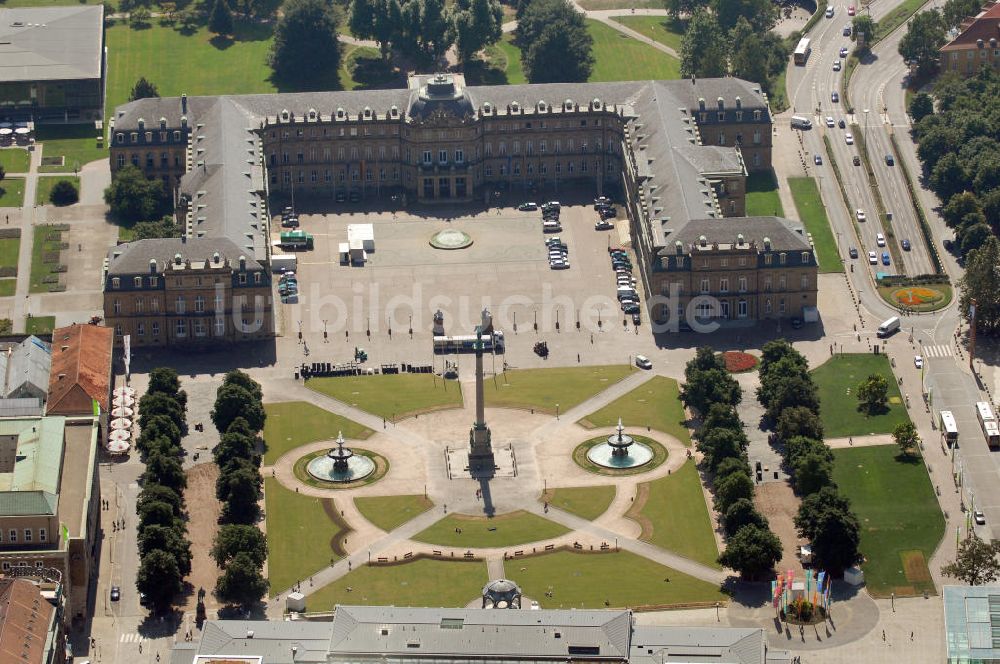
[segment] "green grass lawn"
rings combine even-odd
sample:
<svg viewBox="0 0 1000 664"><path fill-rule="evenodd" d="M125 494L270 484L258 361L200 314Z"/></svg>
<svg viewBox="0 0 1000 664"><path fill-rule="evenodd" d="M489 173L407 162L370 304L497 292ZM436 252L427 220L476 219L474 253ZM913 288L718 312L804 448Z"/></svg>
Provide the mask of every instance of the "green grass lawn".
<svg viewBox="0 0 1000 664"><path fill-rule="evenodd" d="M876 43L885 37L891 32L902 24L919 9L925 4L925 0L905 0L896 6L877 22L875 28L875 41Z"/></svg>
<svg viewBox="0 0 1000 664"><path fill-rule="evenodd" d="M270 465L291 449L319 440L335 440L338 432L343 432L345 439L363 440L369 438L373 431L353 421L306 402L283 402L264 404L267 417L263 434L265 445L263 464Z"/></svg>
<svg viewBox="0 0 1000 664"><path fill-rule="evenodd" d="M615 426L620 418L627 427L647 427L670 434L686 445L690 445L690 432L684 423L686 419L683 407L678 396L679 390L677 381L672 378L661 376L657 376L612 402L603 408L579 420L582 425L597 427Z"/></svg>
<svg viewBox="0 0 1000 664"><path fill-rule="evenodd" d="M17 268L20 242L20 238L0 238L0 268Z"/></svg>
<svg viewBox="0 0 1000 664"><path fill-rule="evenodd" d="M97 139L99 133L93 124L61 125L50 125L42 124L36 128L36 141L42 144L42 158L63 157L63 166L40 166L40 172L74 172L87 163L100 159L106 159L108 155L107 149ZM109 106L109 112L114 108Z"/></svg>
<svg viewBox="0 0 1000 664"><path fill-rule="evenodd" d="M398 420L411 415L462 406L462 395L459 383L440 379L431 374L381 374L373 376L330 377L312 378L305 383L307 387L357 408L388 420Z"/></svg>
<svg viewBox="0 0 1000 664"><path fill-rule="evenodd" d="M596 20L586 19L588 29L594 41L593 53L595 62L589 81L658 80L675 79L680 78L680 64L679 60L619 32L613 28Z"/></svg>
<svg viewBox="0 0 1000 664"><path fill-rule="evenodd" d="M80 188L80 180L78 176L54 176L38 177L37 181L36 196L36 205L51 205L49 198L51 192L56 183L63 180L69 180L76 188L78 192Z"/></svg>
<svg viewBox="0 0 1000 664"><path fill-rule="evenodd" d="M512 35L506 34L497 45L505 59L505 64L506 82L509 84L521 84L528 83L523 71L520 50L512 43Z"/></svg>
<svg viewBox="0 0 1000 664"><path fill-rule="evenodd" d="M22 178L7 177L0 181L0 208L6 207L17 208L22 207L24 196L25 180Z"/></svg>
<svg viewBox="0 0 1000 664"><path fill-rule="evenodd" d="M944 533L945 523L926 469L918 455L902 456L895 445L834 449L834 480L851 502L862 526L860 548L867 561L863 565L868 592L878 596L919 594L925 591L935 593L934 586L926 566Z"/></svg>
<svg viewBox="0 0 1000 664"><path fill-rule="evenodd" d="M0 165L6 173L28 173L30 166L30 160L29 153L25 150L20 148L12 147L0 149Z"/></svg>
<svg viewBox="0 0 1000 664"><path fill-rule="evenodd" d="M0 279L0 297L14 296L16 289L16 278L6 278L4 279Z"/></svg>
<svg viewBox="0 0 1000 664"><path fill-rule="evenodd" d="M55 316L33 316L25 319L25 333L37 335L51 334L55 326Z"/></svg>
<svg viewBox="0 0 1000 664"><path fill-rule="evenodd" d="M696 467L693 461L688 461L678 471L657 480L640 485L639 493L641 501L645 492L645 500L639 513L630 512L629 517L635 519L643 528L641 539L709 566L720 568L717 559L719 554L712 524Z"/></svg>
<svg viewBox="0 0 1000 664"><path fill-rule="evenodd" d="M542 499L552 506L571 513L588 520L594 520L603 514L608 508L616 496L616 489L614 485L600 485L602 486L568 487L552 489L543 495Z"/></svg>
<svg viewBox="0 0 1000 664"><path fill-rule="evenodd" d="M591 11L598 10L621 9L629 9L633 8L642 9L663 9L663 3L658 0L580 0L579 5L586 10Z"/></svg>
<svg viewBox="0 0 1000 664"><path fill-rule="evenodd" d="M560 551L553 553L506 561L505 569L508 576L517 580L525 595L537 600L545 609L570 608L598 609L708 602L712 603L727 599L718 586L697 579L627 551L597 554Z"/></svg>
<svg viewBox="0 0 1000 664"><path fill-rule="evenodd" d="M296 582L307 578L343 555L343 541L345 533L349 531L340 518L332 499L321 499L300 494L285 488L274 478L265 477L266 520L268 551L268 574L271 596L286 590Z"/></svg>
<svg viewBox="0 0 1000 664"><path fill-rule="evenodd" d="M529 512L519 510L491 518L459 514L450 514L412 538L417 541L437 546L464 548L491 548L515 546L555 538L570 531L564 526ZM461 533L455 531L460 528Z"/></svg>
<svg viewBox="0 0 1000 664"><path fill-rule="evenodd" d="M811 372L818 389L825 436L829 438L875 434L890 433L897 424L909 421L896 380L886 355L861 354L839 355L831 358ZM874 372L885 376L889 385L889 407L886 413L869 417L858 410L857 388L861 381Z"/></svg>
<svg viewBox="0 0 1000 664"><path fill-rule="evenodd" d="M538 411L554 414L558 403L560 412L565 412L623 379L633 370L630 365L605 365L561 368L510 370L496 375L485 383L485 398L487 407L532 408Z"/></svg>
<svg viewBox="0 0 1000 664"><path fill-rule="evenodd" d="M461 608L481 595L482 588L489 580L486 565L481 561L466 561L419 559L405 564L376 566L363 565L306 597L307 610L311 612L329 612L336 604L350 604Z"/></svg>
<svg viewBox="0 0 1000 664"><path fill-rule="evenodd" d="M59 265L58 255L61 250L61 233L55 225L40 225L35 228L33 240L30 274L29 293L49 292L49 284L44 281L46 277L59 275L54 269ZM47 262L45 259L47 255L56 260Z"/></svg>
<svg viewBox="0 0 1000 664"><path fill-rule="evenodd" d="M844 272L844 267L815 179L811 177L796 177L787 179L799 217L812 237L819 263L819 273Z"/></svg>
<svg viewBox="0 0 1000 664"><path fill-rule="evenodd" d="M645 36L657 41L679 53L681 48L681 41L686 23L677 21L665 16L640 16L628 15L626 16L614 16L613 20Z"/></svg>
<svg viewBox="0 0 1000 664"><path fill-rule="evenodd" d="M365 518L377 527L387 532L392 531L422 513L433 507L433 502L423 495L400 495L392 496L356 497L354 501L357 508Z"/></svg>
<svg viewBox="0 0 1000 664"><path fill-rule="evenodd" d="M772 170L752 173L748 176L746 185L747 189L745 198L746 216L784 216L784 210L778 194L778 183Z"/></svg>

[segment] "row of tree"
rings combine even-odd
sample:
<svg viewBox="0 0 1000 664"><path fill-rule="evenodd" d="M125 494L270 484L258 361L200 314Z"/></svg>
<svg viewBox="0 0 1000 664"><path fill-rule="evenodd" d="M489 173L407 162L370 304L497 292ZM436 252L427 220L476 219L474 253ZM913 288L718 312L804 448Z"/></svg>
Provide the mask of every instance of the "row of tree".
<svg viewBox="0 0 1000 664"><path fill-rule="evenodd" d="M262 479L259 472L261 458L258 452L258 435L263 427L265 416L260 385L244 372L237 370L227 373L218 391L211 417L221 437L212 454L220 473L216 485L216 496L223 504L220 520L221 524L212 549L212 556L223 572L218 579L215 592L220 601L246 608L256 603L268 592L268 582L261 574L267 551L265 536L257 526L261 514L259 502L262 497Z"/></svg>
<svg viewBox="0 0 1000 664"><path fill-rule="evenodd" d="M138 542L140 561L136 584L139 591L157 611L164 611L184 588L184 578L191 572L191 550L186 527L186 511L183 493L186 486L186 477L180 461L182 436L186 433L186 416L187 394L181 389L177 372L169 368L157 368L150 372L148 389L139 402L139 425L142 432L135 443L147 466L141 478L142 488L137 501L138 529Z"/></svg>
<svg viewBox="0 0 1000 664"><path fill-rule="evenodd" d="M860 525L850 506L849 499L839 491L833 479L833 452L823 441L823 426L819 416L820 403L817 389L809 372L807 360L784 339L764 344L760 366L760 385L757 396L774 430L774 440L782 451L783 459L796 491L802 499L795 523L800 536L811 542L815 565L837 576L859 560Z"/></svg>
<svg viewBox="0 0 1000 664"><path fill-rule="evenodd" d="M781 543L770 529L767 519L759 513L753 503L754 487L746 452L749 442L736 409L743 395L739 384L726 369L723 359L710 347L701 347L685 368L685 383L680 393L684 404L701 414L702 423L695 435L696 446L703 455L705 469L713 473L714 507L721 517L727 541L726 549L719 558L720 563L739 572L745 578L754 579L771 570L782 554Z"/></svg>

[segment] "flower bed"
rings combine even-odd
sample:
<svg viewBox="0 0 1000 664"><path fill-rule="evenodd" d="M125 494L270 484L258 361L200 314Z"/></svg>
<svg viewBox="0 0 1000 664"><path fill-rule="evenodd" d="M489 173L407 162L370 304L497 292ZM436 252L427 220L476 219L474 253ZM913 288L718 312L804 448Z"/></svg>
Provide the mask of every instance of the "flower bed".
<svg viewBox="0 0 1000 664"><path fill-rule="evenodd" d="M934 289L918 286L912 286L910 287L900 288L893 293L893 297L901 304L911 306L933 303L939 300L943 297L942 293Z"/></svg>
<svg viewBox="0 0 1000 664"><path fill-rule="evenodd" d="M748 353L735 351L725 351L722 355L727 370L731 373L740 373L752 370L757 366L758 360L754 355Z"/></svg>

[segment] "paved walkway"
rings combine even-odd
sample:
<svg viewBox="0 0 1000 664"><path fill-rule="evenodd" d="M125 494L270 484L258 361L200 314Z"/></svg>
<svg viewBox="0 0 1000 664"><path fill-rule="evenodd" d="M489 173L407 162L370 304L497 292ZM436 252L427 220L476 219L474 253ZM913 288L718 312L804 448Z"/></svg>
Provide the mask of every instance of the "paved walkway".
<svg viewBox="0 0 1000 664"><path fill-rule="evenodd" d="M870 435L839 438L829 438L825 439L827 446L835 449L851 447L862 447L884 445L895 445L895 441L892 434L874 434Z"/></svg>
<svg viewBox="0 0 1000 664"><path fill-rule="evenodd" d="M24 202L21 218L21 233L18 257L18 273L11 317L13 331L24 331L26 317L29 312L36 313L40 311L39 306L31 301L30 288L30 275L34 228L37 221L37 208L34 203L38 184L38 173L42 156L42 145L36 145L36 149L28 153L30 157L30 171L23 175L25 182Z"/></svg>

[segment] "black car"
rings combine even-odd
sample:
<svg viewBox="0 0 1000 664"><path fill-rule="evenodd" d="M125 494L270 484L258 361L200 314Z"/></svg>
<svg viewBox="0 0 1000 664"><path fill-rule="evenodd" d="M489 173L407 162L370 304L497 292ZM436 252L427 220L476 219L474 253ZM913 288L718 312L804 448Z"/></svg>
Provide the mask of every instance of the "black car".
<svg viewBox="0 0 1000 664"><path fill-rule="evenodd" d="M893 166L894 164L894 159L892 155L887 154L886 156L885 154L885 162L887 166Z"/></svg>
<svg viewBox="0 0 1000 664"><path fill-rule="evenodd" d="M839 128L843 128L842 129L846 127L846 124L844 119L840 119L838 123Z"/></svg>
<svg viewBox="0 0 1000 664"><path fill-rule="evenodd" d="M854 259L858 258L858 252L857 248L853 246L849 248L849 256Z"/></svg>
<svg viewBox="0 0 1000 664"><path fill-rule="evenodd" d="M853 158L853 165L856 166L860 166L860 157L856 154Z"/></svg>
<svg viewBox="0 0 1000 664"><path fill-rule="evenodd" d="M641 323L641 316L639 312L633 313L632 320L634 326L639 326Z"/></svg>
<svg viewBox="0 0 1000 664"><path fill-rule="evenodd" d="M299 228L299 221L297 216L282 216L281 226L285 228Z"/></svg>
<svg viewBox="0 0 1000 664"><path fill-rule="evenodd" d="M110 601L115 602L119 601L121 596L120 593L120 588L117 586L112 586L110 590Z"/></svg>

